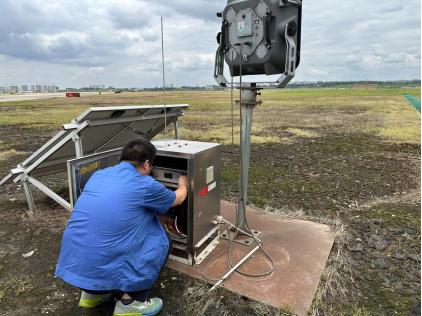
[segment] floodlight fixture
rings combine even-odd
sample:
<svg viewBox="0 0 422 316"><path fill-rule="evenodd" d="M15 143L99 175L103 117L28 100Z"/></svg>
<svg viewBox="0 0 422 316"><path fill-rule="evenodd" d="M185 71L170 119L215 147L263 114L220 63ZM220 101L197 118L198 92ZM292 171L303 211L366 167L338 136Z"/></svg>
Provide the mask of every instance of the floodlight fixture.
<svg viewBox="0 0 422 316"><path fill-rule="evenodd" d="M222 12L216 14L223 19L221 29L217 36L218 47L215 61L214 76L218 84L222 86L227 86L228 82L224 75L224 60L229 67L231 76L260 75L272 75L281 74L280 78L275 82L276 87L282 88L286 86L293 77L300 61L300 54L302 11L302 0L228 0L227 5Z"/></svg>

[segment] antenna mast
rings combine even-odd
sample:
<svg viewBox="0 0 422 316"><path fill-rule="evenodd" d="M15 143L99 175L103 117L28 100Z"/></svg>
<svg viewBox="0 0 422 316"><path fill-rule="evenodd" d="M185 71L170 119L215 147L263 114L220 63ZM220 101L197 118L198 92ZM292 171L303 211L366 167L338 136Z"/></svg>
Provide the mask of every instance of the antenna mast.
<svg viewBox="0 0 422 316"><path fill-rule="evenodd" d="M163 85L163 89L164 99L165 99L166 95L166 89L165 70L165 65L164 46L164 39L163 22L163 18L161 15L161 41L162 61L162 71ZM164 101L164 115L165 123L164 121L165 127L164 131L165 133L165 138L167 141L167 111L166 104L165 100Z"/></svg>

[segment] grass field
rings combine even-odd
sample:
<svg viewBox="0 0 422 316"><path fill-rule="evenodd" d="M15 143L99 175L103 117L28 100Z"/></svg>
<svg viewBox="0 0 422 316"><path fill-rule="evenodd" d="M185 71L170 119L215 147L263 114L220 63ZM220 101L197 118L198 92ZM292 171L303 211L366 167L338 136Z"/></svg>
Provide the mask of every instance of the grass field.
<svg viewBox="0 0 422 316"><path fill-rule="evenodd" d="M338 234L310 314L318 315L409 315L420 300L420 114L404 100L403 94L411 94L420 99L420 88L407 89L300 89L263 91L263 104L256 108L254 115L250 180L250 203L278 214L310 219L330 225ZM60 127L89 107L116 104L161 104L186 103L191 104L181 122L182 138L224 143L223 198L232 200L236 197L238 173L239 109L234 105L234 134L232 134L231 95L229 91L192 92L169 92L167 97L152 92L89 96L84 98L25 101L0 103L0 176L4 175L13 167L50 138ZM37 198L38 211L31 217L27 216L22 188L8 186L0 190L0 314L26 315L31 312L78 316L80 312L76 306L78 292L53 278L62 231L68 216L61 208L38 193ZM204 293L204 285L167 270L160 280L157 292L167 302L164 315L261 315L288 314L288 306L277 311L219 290L215 296L199 299L197 293ZM23 259L21 254L37 248L34 257ZM54 184L58 191L64 193L64 181ZM109 311L104 309L87 315L107 315ZM203 303L193 306L188 301L193 299ZM239 99L236 90L233 99Z"/></svg>

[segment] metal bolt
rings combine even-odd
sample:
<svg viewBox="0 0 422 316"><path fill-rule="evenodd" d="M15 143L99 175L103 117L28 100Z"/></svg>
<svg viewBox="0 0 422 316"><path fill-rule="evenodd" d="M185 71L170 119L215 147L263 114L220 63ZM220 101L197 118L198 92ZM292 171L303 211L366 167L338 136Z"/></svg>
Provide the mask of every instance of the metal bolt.
<svg viewBox="0 0 422 316"><path fill-rule="evenodd" d="M290 21L287 26L287 35L291 37L295 36L297 32L297 25L295 21Z"/></svg>

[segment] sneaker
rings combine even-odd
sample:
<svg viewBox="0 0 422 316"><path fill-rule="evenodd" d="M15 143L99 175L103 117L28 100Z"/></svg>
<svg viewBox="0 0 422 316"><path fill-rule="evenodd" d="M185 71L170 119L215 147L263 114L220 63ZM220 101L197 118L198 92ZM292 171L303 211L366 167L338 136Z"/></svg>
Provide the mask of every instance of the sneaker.
<svg viewBox="0 0 422 316"><path fill-rule="evenodd" d="M81 307L88 308L92 308L97 306L108 301L111 301L114 297L112 293L101 294L95 295L97 294L91 294L84 291L82 291L79 303L80 308Z"/></svg>
<svg viewBox="0 0 422 316"><path fill-rule="evenodd" d="M144 302L134 301L128 305L124 305L120 300L116 303L114 311L113 316L152 316L156 315L161 311L163 307L163 301L159 298L151 298Z"/></svg>

